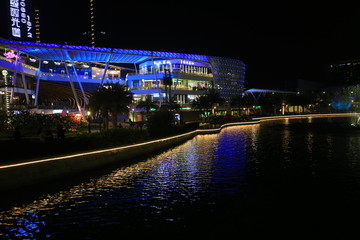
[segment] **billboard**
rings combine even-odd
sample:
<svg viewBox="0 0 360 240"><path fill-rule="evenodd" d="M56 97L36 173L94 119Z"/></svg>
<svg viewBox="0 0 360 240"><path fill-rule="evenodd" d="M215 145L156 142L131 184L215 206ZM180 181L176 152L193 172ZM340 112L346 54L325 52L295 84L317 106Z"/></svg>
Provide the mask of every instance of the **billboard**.
<svg viewBox="0 0 360 240"><path fill-rule="evenodd" d="M29 0L5 0L8 4L6 9L8 13L7 15L8 17L7 25L8 33L6 37L10 37L11 39L27 41L35 41L33 22L32 18L33 12L31 6L30 8Z"/></svg>

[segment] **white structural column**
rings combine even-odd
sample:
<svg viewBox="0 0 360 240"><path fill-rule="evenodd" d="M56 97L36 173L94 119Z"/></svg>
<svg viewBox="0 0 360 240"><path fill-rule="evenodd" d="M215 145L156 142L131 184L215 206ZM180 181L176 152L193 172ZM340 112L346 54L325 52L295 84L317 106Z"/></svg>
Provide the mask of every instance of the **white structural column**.
<svg viewBox="0 0 360 240"><path fill-rule="evenodd" d="M39 58L39 62L38 71L36 73L36 78L37 82L36 84L35 99L34 106L37 106L38 104L39 86L40 87L41 71L41 61Z"/></svg>
<svg viewBox="0 0 360 240"><path fill-rule="evenodd" d="M71 63L74 73L75 76L79 85L81 91L84 99L85 105L89 104L88 103L88 100L84 90L80 79L77 73L74 62L73 61L69 62ZM66 66L66 63L65 64Z"/></svg>
<svg viewBox="0 0 360 240"><path fill-rule="evenodd" d="M67 66L66 59L64 55L64 53L65 52L61 51L62 57L63 55L64 64L67 75L68 78L70 83L71 87L75 100L76 104L78 108L78 110L83 117L84 117L84 116L79 100L77 95L76 90L73 83L69 70Z"/></svg>
<svg viewBox="0 0 360 240"><path fill-rule="evenodd" d="M151 56L153 68L152 68L155 78L155 82L156 80L159 96L159 98L160 106L163 100L162 91L161 93L159 78L158 80L156 69L154 60L153 56L153 52Z"/></svg>
<svg viewBox="0 0 360 240"><path fill-rule="evenodd" d="M136 76L138 73L137 67L135 62L134 65Z"/></svg>
<svg viewBox="0 0 360 240"><path fill-rule="evenodd" d="M79 78L76 70L75 65L69 53L65 50L63 50L68 58L69 58L70 62L71 65L74 72L75 77L77 82L78 82L80 90L81 90L84 100L86 106L88 104L88 100L82 85L80 78ZM64 60L64 64L67 72L68 72L67 65L65 59ZM70 80L72 85L73 85L73 82L70 76L70 74L68 74ZM64 58L64 53L63 56Z"/></svg>
<svg viewBox="0 0 360 240"><path fill-rule="evenodd" d="M17 76L18 64L20 57L20 53L18 50L17 53L14 66L14 71L12 84L11 91L10 99L10 103L13 104L14 96L14 89L16 85L17 81Z"/></svg>
<svg viewBox="0 0 360 240"><path fill-rule="evenodd" d="M108 58L106 62L105 63L104 71L103 74L99 87L100 88L103 86L105 78L109 64L112 57L112 53L110 53Z"/></svg>
<svg viewBox="0 0 360 240"><path fill-rule="evenodd" d="M21 58L19 61L19 65L22 77L23 86L25 94L26 103L28 106L30 102L28 92L27 84L25 76L23 67Z"/></svg>
<svg viewBox="0 0 360 240"><path fill-rule="evenodd" d="M70 73L67 66L66 61L64 61L64 64L66 71L71 87L76 103L76 104L81 115L84 116L83 113L79 100L77 95L76 90L73 83Z"/></svg>

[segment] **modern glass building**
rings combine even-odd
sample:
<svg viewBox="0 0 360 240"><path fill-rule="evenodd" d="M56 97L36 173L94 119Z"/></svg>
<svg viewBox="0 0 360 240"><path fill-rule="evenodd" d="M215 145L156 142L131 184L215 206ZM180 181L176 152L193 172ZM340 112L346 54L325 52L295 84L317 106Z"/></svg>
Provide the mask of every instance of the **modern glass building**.
<svg viewBox="0 0 360 240"><path fill-rule="evenodd" d="M0 70L5 70L9 73L5 78L15 86L11 96L15 96L17 91L21 98L26 99L26 105L38 105L41 98L43 85L54 84L67 85L73 94L73 98L70 102L80 110L86 107L88 95L107 81L119 82L128 86L129 90L134 93L135 100L142 100L149 98L158 103L162 103L170 96L176 102L182 105L190 104L197 96L204 95L209 88L217 89L226 101L244 92L245 66L243 61L229 58L194 54L154 51L106 48L14 41L0 40ZM51 100L51 91L56 92L56 88L52 87L46 91L47 101L64 101L59 94ZM5 91L4 86L1 90L4 96ZM5 76L1 76L3 82Z"/></svg>

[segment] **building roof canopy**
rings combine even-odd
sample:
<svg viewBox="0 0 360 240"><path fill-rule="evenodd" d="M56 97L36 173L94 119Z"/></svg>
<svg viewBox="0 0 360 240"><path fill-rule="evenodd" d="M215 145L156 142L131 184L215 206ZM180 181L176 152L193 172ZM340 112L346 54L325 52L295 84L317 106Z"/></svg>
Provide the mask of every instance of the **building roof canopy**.
<svg viewBox="0 0 360 240"><path fill-rule="evenodd" d="M249 89L244 92L247 93L284 93L297 94L297 92L289 91L277 90L263 89L259 89L251 88L253 89Z"/></svg>
<svg viewBox="0 0 360 240"><path fill-rule="evenodd" d="M0 45L19 51L42 60L67 61L101 62L126 63L137 63L155 58L172 58L192 60L194 61L209 62L209 57L205 55L189 54L183 53L165 52L157 51L137 50L125 49L109 48L95 47L81 46L67 45L43 43L28 42L7 40L0 40Z"/></svg>

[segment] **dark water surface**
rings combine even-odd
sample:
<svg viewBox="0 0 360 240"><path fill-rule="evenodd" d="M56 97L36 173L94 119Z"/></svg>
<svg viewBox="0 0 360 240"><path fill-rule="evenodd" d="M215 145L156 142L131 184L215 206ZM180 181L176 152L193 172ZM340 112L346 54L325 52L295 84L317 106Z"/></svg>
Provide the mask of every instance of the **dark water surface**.
<svg viewBox="0 0 360 240"><path fill-rule="evenodd" d="M303 118L305 119L268 121L257 125L230 127L222 130L220 134L198 136L182 145L147 159L143 159L134 164L122 167L97 177L93 176L72 184L57 185L55 190L48 186L43 192L15 200L3 205L0 214L0 239L120 239L152 237L164 239L184 239L197 236L201 239L265 239L269 238L280 239L360 239L360 131L349 128L352 118ZM0 196L4 199L8 196Z"/></svg>

